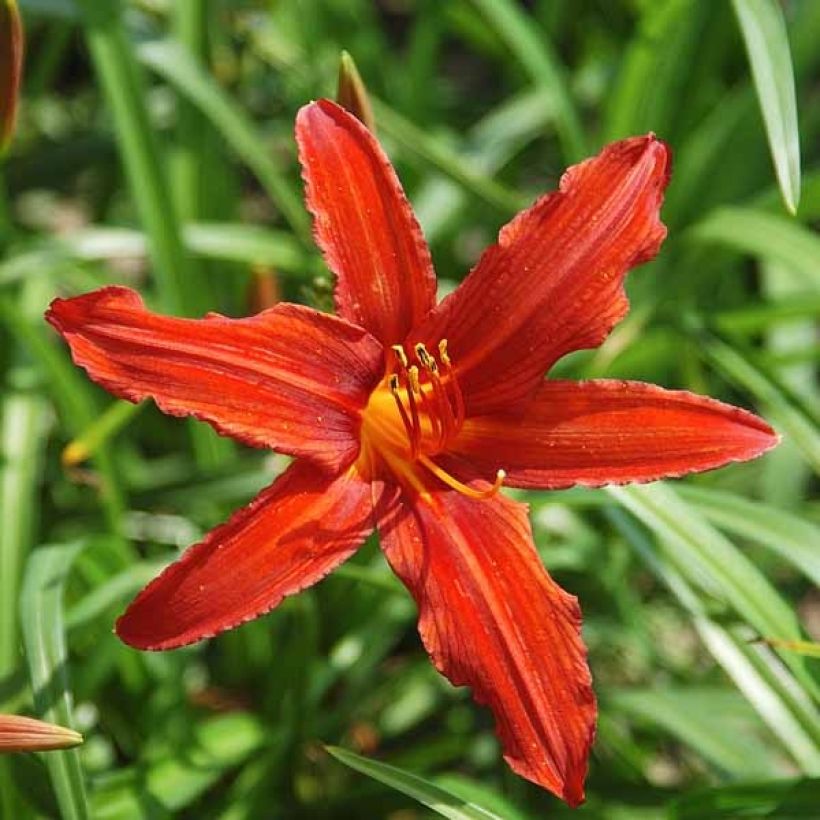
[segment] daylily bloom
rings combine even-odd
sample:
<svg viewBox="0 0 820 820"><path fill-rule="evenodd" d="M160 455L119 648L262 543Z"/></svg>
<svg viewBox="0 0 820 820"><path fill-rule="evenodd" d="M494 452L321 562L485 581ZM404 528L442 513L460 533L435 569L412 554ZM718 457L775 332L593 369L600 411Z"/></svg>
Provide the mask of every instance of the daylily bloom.
<svg viewBox="0 0 820 820"><path fill-rule="evenodd" d="M69 343L75 362L108 391L133 402L151 397L165 413L203 418L221 432L253 446L275 448L296 461L249 505L189 550L140 593L116 625L121 640L140 649L168 649L209 637L269 611L290 595L318 581L356 551L375 526L388 561L418 603L420 636L437 669L456 685L470 685L477 701L493 710L505 758L514 770L573 804L581 803L596 710L583 642L579 604L550 578L537 556L525 505L498 492L500 486L549 489L660 479L751 458L774 446L776 434L751 413L703 397L636 382L544 380L545 373L566 353L599 345L628 309L622 282L628 269L655 256L666 233L658 215L669 172L669 150L651 134L618 142L565 173L559 188L513 219L455 292L436 305L436 281L427 246L390 163L367 128L336 104L322 99L298 112L296 134L317 241L334 275L337 318L300 305L280 304L251 318L231 319L212 314L201 320L162 317L147 310L137 294L119 286L53 302L47 318Z"/></svg>
<svg viewBox="0 0 820 820"><path fill-rule="evenodd" d="M68 728L29 717L13 715L0 715L0 753L46 751L71 748L84 742L81 734Z"/></svg>

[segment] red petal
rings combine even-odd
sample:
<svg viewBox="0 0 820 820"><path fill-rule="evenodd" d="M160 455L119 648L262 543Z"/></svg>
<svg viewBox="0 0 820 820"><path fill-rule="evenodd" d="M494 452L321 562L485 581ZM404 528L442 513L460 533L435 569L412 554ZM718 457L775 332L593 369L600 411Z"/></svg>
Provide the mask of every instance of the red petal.
<svg viewBox="0 0 820 820"><path fill-rule="evenodd" d="M669 176L669 150L651 135L611 144L601 154L568 170L561 180L560 191L543 197L530 209L521 213L501 231L498 244L488 248L465 282L436 308L432 316L408 340L411 344L419 339L435 346L440 338L448 338L450 355L456 366L469 410L488 413L520 401L531 395L554 362L568 352L598 345L629 309L622 282L629 269L655 256L666 233L658 215L663 192Z"/></svg>
<svg viewBox="0 0 820 820"><path fill-rule="evenodd" d="M339 315L365 328L387 346L402 342L408 331L425 316L435 303L436 282L428 249L415 217L392 167L373 135L353 116L327 99L301 108L296 121L296 134L306 187L307 204L314 217L315 238L336 278L335 300Z"/></svg>
<svg viewBox="0 0 820 820"><path fill-rule="evenodd" d="M519 774L554 792L573 806L581 802L596 712L585 648L580 636L581 615L576 598L565 593L546 573L535 550L525 506L498 495L487 501L474 501L452 491L430 492L429 497L377 505L381 543L391 566L408 587L419 606L419 631L437 669L455 685L472 686L476 701L492 708L506 761Z"/></svg>
<svg viewBox="0 0 820 820"><path fill-rule="evenodd" d="M272 610L285 598L317 582L356 551L373 529L369 484L361 479L353 467L332 481L307 462L297 461L267 489L226 523L212 531L204 541L188 549L180 560L170 566L141 592L116 624L117 635L126 643L139 649L161 650L179 647L227 630Z"/></svg>
<svg viewBox="0 0 820 820"><path fill-rule="evenodd" d="M576 485L597 486L610 483L643 482L716 468L731 462L752 459L774 446L779 438L763 420L744 410L684 391L673 391L638 382L600 380L584 382L545 381L523 415L498 415L469 418L451 449L470 462L477 475L492 477L500 467L508 473L504 484L520 487L555 489Z"/></svg>
<svg viewBox="0 0 820 820"><path fill-rule="evenodd" d="M177 416L192 415L213 425L220 432L254 446L272 447L289 454L307 456L330 469L339 469L357 455L360 412L383 369L381 347L367 333L336 318L300 306L281 304L256 316L239 320L213 315L201 320L164 317L146 310L138 294L125 288L111 287L71 299L54 299L46 318L68 341L75 362L86 369L91 378L116 395L133 402L152 397L164 412Z"/></svg>

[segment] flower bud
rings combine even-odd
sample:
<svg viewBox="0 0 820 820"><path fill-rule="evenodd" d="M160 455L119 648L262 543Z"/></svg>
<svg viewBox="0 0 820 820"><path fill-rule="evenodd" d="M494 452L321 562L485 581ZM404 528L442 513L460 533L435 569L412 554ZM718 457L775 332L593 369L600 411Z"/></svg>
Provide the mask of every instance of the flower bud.
<svg viewBox="0 0 820 820"><path fill-rule="evenodd" d="M47 751L71 748L82 743L83 739L81 734L71 729L28 717L13 715L0 715L0 753L17 752Z"/></svg>
<svg viewBox="0 0 820 820"><path fill-rule="evenodd" d="M340 59L336 101L356 117L371 131L375 131L375 120L367 91L352 57L346 51L342 51Z"/></svg>

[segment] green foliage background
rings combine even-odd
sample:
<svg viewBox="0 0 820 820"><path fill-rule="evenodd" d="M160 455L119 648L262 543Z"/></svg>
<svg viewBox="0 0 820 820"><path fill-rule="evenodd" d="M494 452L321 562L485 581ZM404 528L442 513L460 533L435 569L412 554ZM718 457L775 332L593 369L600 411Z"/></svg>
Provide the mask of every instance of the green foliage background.
<svg viewBox="0 0 820 820"><path fill-rule="evenodd" d="M658 259L629 277L633 311L602 348L564 360L557 370L566 377L630 377L690 389L756 409L784 434L782 447L756 462L665 485L533 495L530 499L541 557L562 585L580 597L602 715L582 816L618 818L814 817L820 801L820 725L816 660L757 640L803 641L820 632L820 533L815 474L820 465L816 371L820 298L820 55L820 4L814 0L539 0L521 5L508 0L282 0L278 2L31 0L23 1L28 57L18 138L0 168L0 712L27 712L75 726L88 738L79 751L0 759L1 817L406 818L429 816L527 818L570 815L571 810L505 769L488 714L436 675L416 639L414 607L371 543L344 568L263 619L189 649L161 655L136 653L116 641L110 626L127 601L161 566L273 478L285 461L235 446L199 424L165 418L153 408L115 403L77 371L41 316L48 300L114 282L135 285L155 308L181 314L248 314L255 294L275 283L287 299L328 307L329 279L309 236L292 136L294 112L308 100L333 93L340 49L350 50L374 96L378 129L419 214L445 287L456 283L510 215L556 183L563 168L615 138L652 130L672 145L676 164L664 214L670 235ZM60 461L71 441L91 457L73 467ZM804 170L800 181L793 88Z"/></svg>

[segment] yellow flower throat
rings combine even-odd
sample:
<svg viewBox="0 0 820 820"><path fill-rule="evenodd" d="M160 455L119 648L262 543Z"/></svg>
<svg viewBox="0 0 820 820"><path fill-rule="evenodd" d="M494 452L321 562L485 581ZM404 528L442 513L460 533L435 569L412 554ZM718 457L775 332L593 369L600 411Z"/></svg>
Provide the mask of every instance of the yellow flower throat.
<svg viewBox="0 0 820 820"><path fill-rule="evenodd" d="M469 497L480 499L495 495L503 482L506 472L499 470L491 487L479 490L462 483L434 461L432 457L443 452L462 427L465 416L465 405L455 372L447 350L447 339L438 342L438 359L421 343L415 344L413 351L417 364L412 364L402 345L394 345L395 363L387 368L386 376L371 395L363 414L361 435L362 439L362 454L359 459L372 471L374 462L381 461L404 483L426 496L430 473L451 488Z"/></svg>

